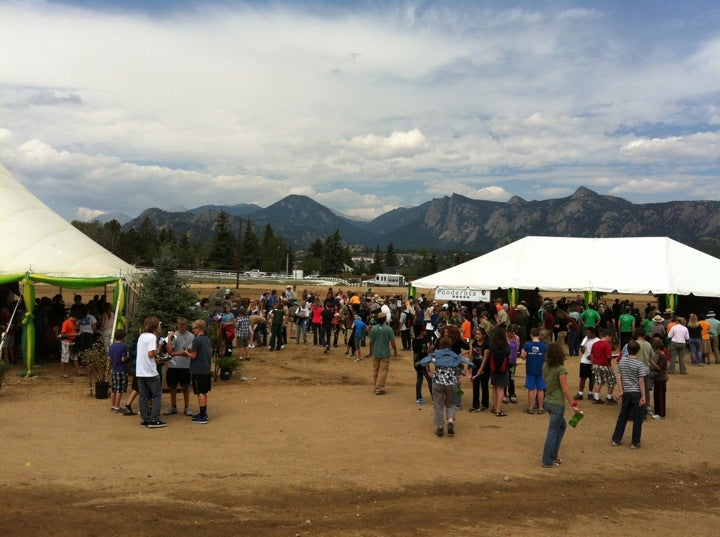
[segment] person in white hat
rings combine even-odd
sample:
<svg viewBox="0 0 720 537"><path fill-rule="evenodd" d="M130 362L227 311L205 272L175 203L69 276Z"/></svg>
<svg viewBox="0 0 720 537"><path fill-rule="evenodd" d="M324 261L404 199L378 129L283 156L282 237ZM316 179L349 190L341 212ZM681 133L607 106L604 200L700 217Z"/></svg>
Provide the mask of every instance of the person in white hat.
<svg viewBox="0 0 720 537"><path fill-rule="evenodd" d="M710 327L709 331L711 352L714 358L714 364L720 364L720 350L718 347L718 341L720 334L720 321L716 319L716 315L714 311L710 310L706 315L706 320Z"/></svg>

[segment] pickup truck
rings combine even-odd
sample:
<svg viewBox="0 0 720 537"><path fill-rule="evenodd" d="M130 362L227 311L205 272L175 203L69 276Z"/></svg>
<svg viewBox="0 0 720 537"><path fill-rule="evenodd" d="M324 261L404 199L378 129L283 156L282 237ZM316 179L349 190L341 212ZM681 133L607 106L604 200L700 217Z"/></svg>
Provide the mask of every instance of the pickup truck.
<svg viewBox="0 0 720 537"><path fill-rule="evenodd" d="M267 274L257 269L252 269L252 270L245 272L245 276L252 277L252 278L265 276Z"/></svg>

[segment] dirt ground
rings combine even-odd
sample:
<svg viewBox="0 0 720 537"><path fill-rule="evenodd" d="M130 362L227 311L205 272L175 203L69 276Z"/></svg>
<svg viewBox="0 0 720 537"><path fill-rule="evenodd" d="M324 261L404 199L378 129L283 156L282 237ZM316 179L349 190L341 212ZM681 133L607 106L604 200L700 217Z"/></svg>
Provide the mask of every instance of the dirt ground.
<svg viewBox="0 0 720 537"><path fill-rule="evenodd" d="M431 405L415 405L415 378L410 351L392 360L387 395L375 396L371 387L371 363L367 360L357 363L343 354L342 346L324 355L321 348L290 343L279 353L255 348L252 359L227 382L215 382L209 398L210 423L202 427L181 416L169 416L167 429L141 428L138 418L111 414L109 401L92 398L87 378L61 379L57 364L38 365L36 378L22 379L18 365L0 388L0 452L1 535L148 536L164 535L347 536L487 535L491 536L610 535L717 535L720 516L720 415L713 409L719 395L720 365L689 367L689 375L669 378L667 419L646 421L641 450L629 450L629 429L623 447L609 446L618 407L581 403L586 418L574 429L568 429L561 452L564 463L557 469L542 469L540 459L548 417L524 414L524 366L517 366L518 405L508 405L506 418L469 413L469 389L458 417L455 437L435 437ZM576 386L577 358L567 358L572 389Z"/></svg>

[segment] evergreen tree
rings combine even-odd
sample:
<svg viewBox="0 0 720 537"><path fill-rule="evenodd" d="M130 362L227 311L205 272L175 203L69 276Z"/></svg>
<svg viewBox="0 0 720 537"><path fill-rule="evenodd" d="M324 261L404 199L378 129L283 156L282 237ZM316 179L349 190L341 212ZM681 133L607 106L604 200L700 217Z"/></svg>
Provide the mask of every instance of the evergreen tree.
<svg viewBox="0 0 720 537"><path fill-rule="evenodd" d="M251 220L248 219L245 226L244 243L244 249L242 259L242 265L246 270L257 269L261 269L262 259L259 240L254 230L253 231Z"/></svg>
<svg viewBox="0 0 720 537"><path fill-rule="evenodd" d="M178 260L178 267L188 269L196 267L195 260L195 249L190 241L190 236L189 232L185 232L181 237L176 250L176 256Z"/></svg>
<svg viewBox="0 0 720 537"><path fill-rule="evenodd" d="M139 237L139 241L136 245L136 255L137 263L143 265L150 265L153 259L157 254L157 239L154 226L148 217L145 217L141 222L138 232Z"/></svg>
<svg viewBox="0 0 720 537"><path fill-rule="evenodd" d="M142 286L138 301L138 309L131 323L133 334L137 335L137 329L142 327L145 318L156 315L164 325L168 326L174 325L177 318L181 316L191 320L197 318L196 311L192 308L198 299L196 293L176 274L177 260L173 255L171 245L161 245L158 257L154 259L154 269L142 277Z"/></svg>
<svg viewBox="0 0 720 537"><path fill-rule="evenodd" d="M110 221L105 223L103 227L107 241L107 243L105 246L111 253L116 253L119 240L122 233L121 225L115 218Z"/></svg>
<svg viewBox="0 0 720 537"><path fill-rule="evenodd" d="M344 268L345 252L339 230L338 228L332 234L326 238L323 250L320 269L322 274L329 275L337 275L342 273Z"/></svg>
<svg viewBox="0 0 720 537"><path fill-rule="evenodd" d="M320 238L316 238L310 246L309 251L310 255L318 259L322 259L324 250L324 243Z"/></svg>
<svg viewBox="0 0 720 537"><path fill-rule="evenodd" d="M233 263L235 251L235 238L229 227L229 215L222 210L216 218L214 226L214 234L210 242L206 265L210 268L221 270L228 270L233 268Z"/></svg>
<svg viewBox="0 0 720 537"><path fill-rule="evenodd" d="M382 273L384 270L383 257L379 245L377 245L373 256L373 260L369 268L371 273Z"/></svg>
<svg viewBox="0 0 720 537"><path fill-rule="evenodd" d="M397 267L398 263L398 260L393 243L389 243L386 249L384 262L385 266L392 267Z"/></svg>

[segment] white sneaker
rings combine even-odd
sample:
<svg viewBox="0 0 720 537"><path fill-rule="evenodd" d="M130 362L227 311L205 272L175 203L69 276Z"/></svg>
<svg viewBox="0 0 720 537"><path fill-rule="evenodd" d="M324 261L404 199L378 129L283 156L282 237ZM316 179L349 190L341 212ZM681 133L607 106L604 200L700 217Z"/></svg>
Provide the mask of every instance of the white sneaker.
<svg viewBox="0 0 720 537"><path fill-rule="evenodd" d="M184 415L187 416L192 416L194 415L190 408L189 407L185 407L184 411Z"/></svg>

